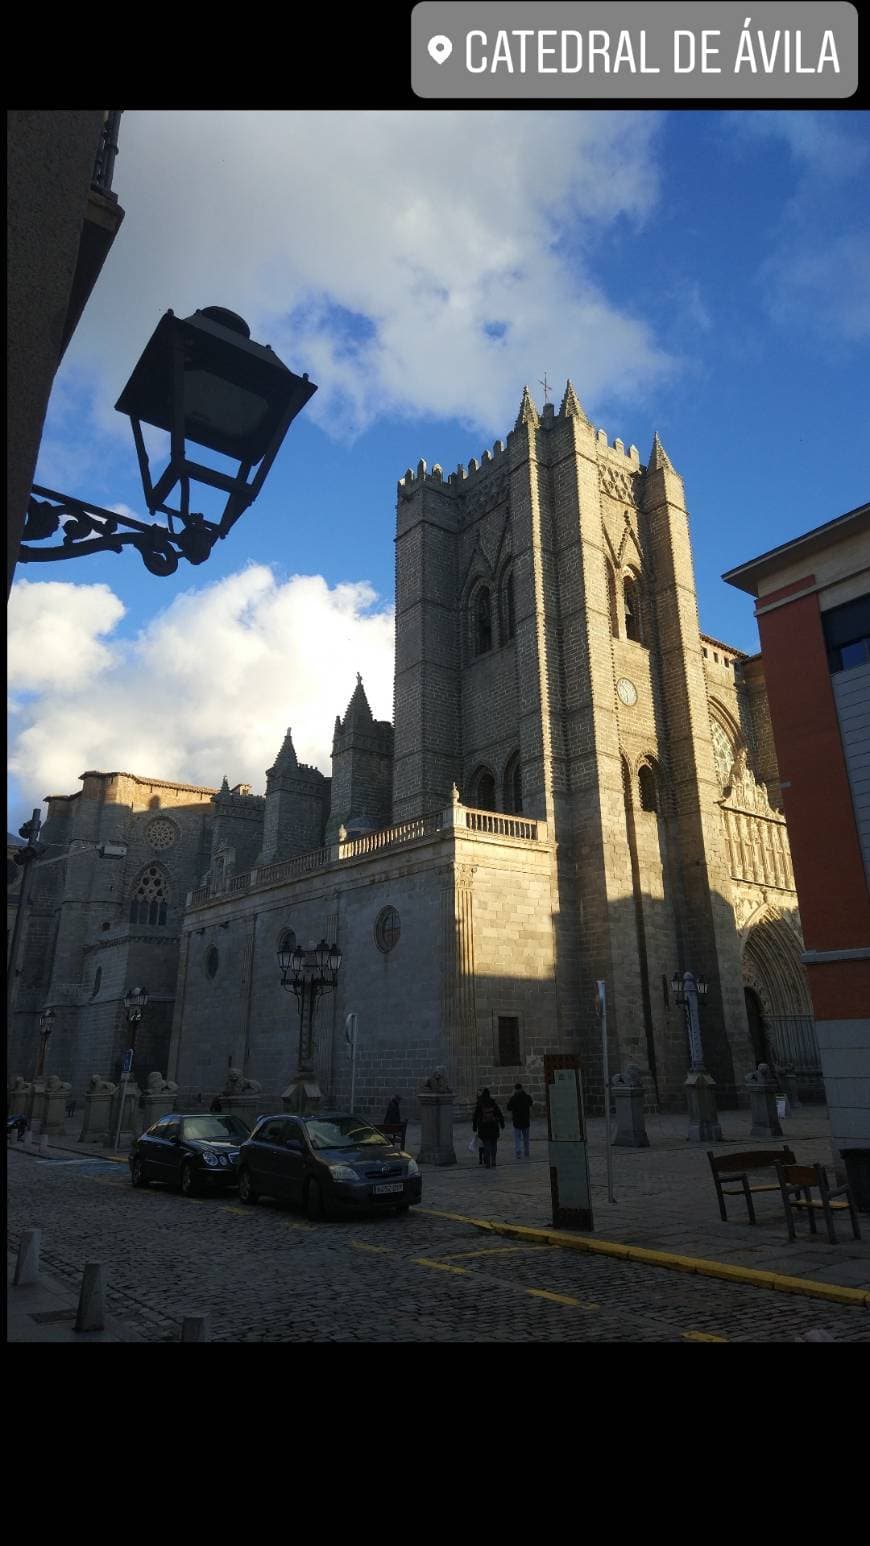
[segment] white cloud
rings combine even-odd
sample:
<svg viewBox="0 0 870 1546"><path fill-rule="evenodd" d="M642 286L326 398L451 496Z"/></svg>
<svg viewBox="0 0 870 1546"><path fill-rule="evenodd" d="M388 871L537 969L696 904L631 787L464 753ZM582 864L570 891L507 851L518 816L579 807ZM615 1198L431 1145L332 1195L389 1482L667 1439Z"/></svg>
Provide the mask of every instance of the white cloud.
<svg viewBox="0 0 870 1546"><path fill-rule="evenodd" d="M226 772L232 782L247 781L259 792L290 724L298 757L328 772L335 714L344 712L360 670L375 717L392 718L393 616L365 581L329 586L320 576L294 576L282 582L266 567L253 565L211 585L179 595L133 640L107 648L96 636L112 632L124 610L108 587L19 581L10 600L10 687L36 696L17 701L9 766L19 785L36 799L48 792L73 792L84 769L119 770L214 786ZM38 640L50 643L45 667L28 665ZM66 676L56 669L61 652L67 659Z"/></svg>
<svg viewBox="0 0 870 1546"><path fill-rule="evenodd" d="M864 233L853 232L842 234L824 233L822 237L808 238L804 246L781 249L767 266L765 273L771 310L780 322L811 330L831 340L855 344L870 338L870 240Z"/></svg>
<svg viewBox="0 0 870 1546"><path fill-rule="evenodd" d="M69 351L69 368L99 371L96 404L99 425L127 433L112 406L151 331L168 305L183 316L204 305L223 304L245 315L257 340L268 341L293 368L308 371L320 388L307 412L335 435L356 434L380 415L457 415L488 433L504 433L515 414L519 385L547 370L555 382L572 375L587 402L605 393L631 395L670 367L645 324L612 303L591 278L588 257L597 235L617 221L640 225L656 200L658 181L654 152L658 114L630 112L128 112L123 119L114 183L127 215ZM486 326L508 322L504 336L492 337Z"/></svg>
<svg viewBox="0 0 870 1546"><path fill-rule="evenodd" d="M113 662L113 651L101 642L101 636L112 634L126 611L122 603L106 584L77 585L61 582L34 582L20 578L11 591L8 606L8 676L12 694L88 688Z"/></svg>
<svg viewBox="0 0 870 1546"><path fill-rule="evenodd" d="M836 179L847 179L860 171L868 158L868 147L855 137L850 124L851 114L826 111L800 111L789 110L734 112L723 115L722 124L734 138L748 143L767 140L785 143L796 163L809 173Z"/></svg>

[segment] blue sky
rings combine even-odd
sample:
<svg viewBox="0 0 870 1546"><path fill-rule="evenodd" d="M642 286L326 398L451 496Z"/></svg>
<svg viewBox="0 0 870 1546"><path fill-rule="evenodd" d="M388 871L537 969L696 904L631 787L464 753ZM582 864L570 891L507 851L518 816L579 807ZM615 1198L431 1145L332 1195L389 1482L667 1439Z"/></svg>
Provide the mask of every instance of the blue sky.
<svg viewBox="0 0 870 1546"><path fill-rule="evenodd" d="M129 424L111 407L162 312L220 303L235 310L297 371L308 370L320 390L292 428L260 498L204 566L156 579L132 551L62 564L20 566L10 605L10 824L14 827L46 793L71 792L85 767L116 768L191 782L250 781L257 790L289 724L301 755L327 769L332 725L362 671L375 713L390 717L395 481L422 457L451 471L510 430L526 380L540 403L545 370L559 395L569 374L592 421L647 455L655 429L686 480L703 630L751 652L758 644L749 600L720 582L722 571L867 499L870 361L870 121L852 112L411 112L405 113L126 112L114 182L127 216L54 386L37 481L143 514Z"/></svg>

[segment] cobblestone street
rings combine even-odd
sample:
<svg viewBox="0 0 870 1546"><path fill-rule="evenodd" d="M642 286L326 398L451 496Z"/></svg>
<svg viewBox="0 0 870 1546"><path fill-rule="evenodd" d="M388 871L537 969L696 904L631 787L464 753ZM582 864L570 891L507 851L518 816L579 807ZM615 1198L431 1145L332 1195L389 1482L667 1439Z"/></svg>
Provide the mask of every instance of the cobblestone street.
<svg viewBox="0 0 870 1546"><path fill-rule="evenodd" d="M31 1226L43 1229L43 1269L75 1295L85 1261L105 1263L108 1313L147 1341L177 1341L183 1315L207 1312L215 1341L487 1342L492 1341L638 1342L691 1340L788 1341L820 1328L839 1341L870 1341L868 1309L485 1234L446 1213L548 1224L546 1146L536 1136L531 1162L515 1162L508 1142L496 1172L478 1172L457 1130L458 1166L424 1173L424 1205L405 1216L310 1224L292 1209L266 1201L245 1209L234 1194L191 1200L158 1186L134 1192L124 1163L97 1154L58 1150L50 1160L9 1151L10 1237ZM866 1242L859 1242L830 1269L829 1261L849 1248L801 1241L791 1258L783 1250L782 1211L752 1248L769 1264L774 1240L778 1241L779 1271L832 1273L846 1283L867 1272ZM704 1203L713 1230L721 1230L719 1258L734 1261L746 1247L747 1225L720 1226L708 1176ZM676 1184L681 1167L697 1172L700 1156L675 1147L669 1209L686 1213L690 1188ZM628 1176L633 1165L639 1178L668 1159L647 1153L615 1156L630 1219ZM596 1215L597 1235L615 1239L614 1210ZM685 1238L669 1246L660 1234L676 1227L665 1211L657 1242L676 1251L687 1248Z"/></svg>

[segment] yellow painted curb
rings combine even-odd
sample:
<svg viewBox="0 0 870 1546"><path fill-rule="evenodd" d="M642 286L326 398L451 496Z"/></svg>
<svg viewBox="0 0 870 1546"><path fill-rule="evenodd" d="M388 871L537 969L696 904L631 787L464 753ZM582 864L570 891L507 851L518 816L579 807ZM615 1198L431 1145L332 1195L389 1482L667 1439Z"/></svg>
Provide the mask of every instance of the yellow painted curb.
<svg viewBox="0 0 870 1546"><path fill-rule="evenodd" d="M670 1269L694 1273L772 1290L804 1295L844 1304L870 1308L870 1293L863 1290L723 1263L708 1259L690 1257L611 1241L595 1240L554 1230L474 1218L446 1211L421 1208L417 1211L499 1234L558 1247L585 1251Z"/></svg>

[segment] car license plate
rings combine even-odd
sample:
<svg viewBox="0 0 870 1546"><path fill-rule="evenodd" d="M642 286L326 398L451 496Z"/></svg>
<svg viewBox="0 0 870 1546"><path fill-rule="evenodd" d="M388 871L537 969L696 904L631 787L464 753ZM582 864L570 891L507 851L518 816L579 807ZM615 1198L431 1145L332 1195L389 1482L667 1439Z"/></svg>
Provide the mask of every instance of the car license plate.
<svg viewBox="0 0 870 1546"><path fill-rule="evenodd" d="M394 1194L403 1192L404 1187L402 1182L396 1182L394 1183L384 1183L373 1186L373 1193L378 1194Z"/></svg>

